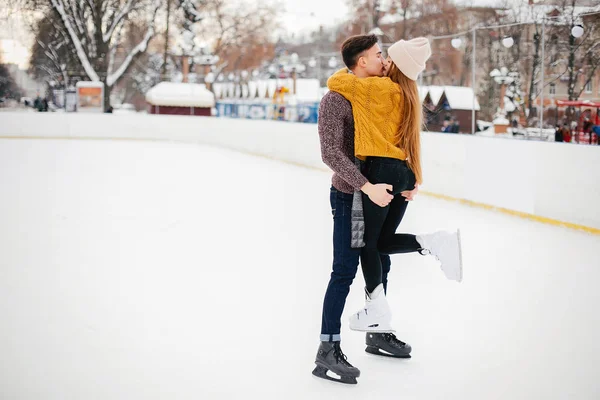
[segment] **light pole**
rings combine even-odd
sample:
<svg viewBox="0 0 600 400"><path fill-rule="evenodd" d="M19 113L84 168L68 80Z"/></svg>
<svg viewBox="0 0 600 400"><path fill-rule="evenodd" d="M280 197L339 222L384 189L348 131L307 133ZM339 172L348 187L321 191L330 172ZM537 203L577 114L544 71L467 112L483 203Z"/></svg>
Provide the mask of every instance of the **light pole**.
<svg viewBox="0 0 600 400"><path fill-rule="evenodd" d="M543 122L544 114L544 90L545 90L544 86L545 64L545 22L546 18L544 16L542 19L542 27L541 50L541 86L540 103L540 107L539 132L539 137L542 137Z"/></svg>
<svg viewBox="0 0 600 400"><path fill-rule="evenodd" d="M296 83L297 74L296 67L298 60L298 54L294 52L291 56L292 68L293 89L293 95L296 95L297 90L296 89L297 86Z"/></svg>
<svg viewBox="0 0 600 400"><path fill-rule="evenodd" d="M472 31L472 89L473 93L472 100L472 134L475 135L476 117L475 109L476 107L476 102L475 73L476 51L476 33L477 27L474 27Z"/></svg>
<svg viewBox="0 0 600 400"><path fill-rule="evenodd" d="M293 80L293 92L292 90L293 95L296 95L297 89L296 91L297 83L297 73L304 71L306 67L301 63L299 63L299 57L297 53L292 53L289 60L291 62L283 67L285 72L290 72Z"/></svg>
<svg viewBox="0 0 600 400"><path fill-rule="evenodd" d="M543 126L544 118L544 102L545 80L545 37L546 17L545 15L542 19L541 51L541 75L540 80L541 84L540 101L539 135L542 135ZM584 34L584 30L582 25L578 23L571 28L571 35L575 38L579 38Z"/></svg>
<svg viewBox="0 0 600 400"><path fill-rule="evenodd" d="M477 36L476 34L479 27L475 26L471 31L472 36L471 67L471 85L473 93L472 100L472 111L471 115L472 119L471 124L471 133L475 135L476 117L476 87L475 89L476 81L476 56ZM502 45L506 48L511 48L514 44L514 40L511 36L507 36L502 39ZM459 37L454 37L451 41L452 48L458 49L462 44L462 39ZM504 84L500 87L502 92L501 99L501 109L504 110L504 92L505 88ZM489 76L495 77L491 74L500 75L500 71L494 70ZM506 71L507 75L508 71Z"/></svg>
<svg viewBox="0 0 600 400"><path fill-rule="evenodd" d="M472 96L471 129L471 134L475 134L476 114L476 90L475 86L476 82L475 75L476 51L476 33L479 26L475 26L470 30L471 34L472 49L471 52L471 86L473 94ZM463 42L461 38L462 35L466 35L469 31L459 33L452 35L448 35L433 37L430 38L430 40L442 39L451 39L451 46L456 49L458 49L462 46Z"/></svg>

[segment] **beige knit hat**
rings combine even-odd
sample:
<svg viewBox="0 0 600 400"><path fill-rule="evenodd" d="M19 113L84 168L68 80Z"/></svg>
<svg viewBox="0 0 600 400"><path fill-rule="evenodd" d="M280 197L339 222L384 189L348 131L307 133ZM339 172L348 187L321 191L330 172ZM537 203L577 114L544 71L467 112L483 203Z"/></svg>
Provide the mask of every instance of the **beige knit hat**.
<svg viewBox="0 0 600 400"><path fill-rule="evenodd" d="M419 37L407 41L403 40L398 41L388 48L387 53L402 73L412 80L416 81L419 73L425 69L425 63L431 55L431 47L428 39L423 37Z"/></svg>

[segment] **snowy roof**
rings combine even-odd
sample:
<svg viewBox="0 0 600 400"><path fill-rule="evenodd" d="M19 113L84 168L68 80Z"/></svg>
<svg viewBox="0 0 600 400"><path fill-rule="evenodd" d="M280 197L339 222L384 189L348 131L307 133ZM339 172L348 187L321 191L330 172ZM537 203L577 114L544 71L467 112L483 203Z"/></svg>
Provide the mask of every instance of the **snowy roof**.
<svg viewBox="0 0 600 400"><path fill-rule="evenodd" d="M161 82L148 91L146 95L146 101L153 105L181 107L214 107L215 103L215 99L213 93L208 90L203 84L168 82Z"/></svg>
<svg viewBox="0 0 600 400"><path fill-rule="evenodd" d="M100 81L80 81L76 83L76 87L104 87L104 83Z"/></svg>
<svg viewBox="0 0 600 400"><path fill-rule="evenodd" d="M422 88L425 88L429 94L432 101L434 105L437 105L444 91L444 87L442 86L425 86Z"/></svg>
<svg viewBox="0 0 600 400"><path fill-rule="evenodd" d="M472 88L468 87L448 86L444 86L444 93L449 104L452 109L457 110L473 110L473 98L474 94ZM475 98L475 110L480 110L480 107L476 97Z"/></svg>
<svg viewBox="0 0 600 400"><path fill-rule="evenodd" d="M421 86L419 89L421 99L424 99L428 93L433 103L436 107L444 93L450 107L455 110L473 110L473 90L469 87L447 86ZM481 110L477 99L475 99L475 110Z"/></svg>
<svg viewBox="0 0 600 400"><path fill-rule="evenodd" d="M427 87L422 86L418 86L419 97L421 101L422 102L426 96L428 92Z"/></svg>

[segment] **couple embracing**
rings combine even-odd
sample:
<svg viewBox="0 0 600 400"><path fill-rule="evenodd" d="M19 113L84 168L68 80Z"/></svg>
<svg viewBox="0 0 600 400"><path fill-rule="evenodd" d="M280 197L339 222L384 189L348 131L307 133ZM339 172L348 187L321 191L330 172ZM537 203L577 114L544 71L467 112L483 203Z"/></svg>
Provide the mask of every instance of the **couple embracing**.
<svg viewBox="0 0 600 400"><path fill-rule="evenodd" d="M415 252L434 256L440 261L442 270L448 279L460 282L462 278L460 232L437 232L419 235L396 233L410 201L414 199L422 180L420 149L420 133L422 126L422 111L416 81L432 51L426 37L393 43L384 59L376 35L360 35L348 38L342 45L342 56L346 67L330 77L328 83L329 92L321 100L318 126L323 161L333 170L330 200L333 217L333 267L323 304L320 343L313 372L317 377L354 384L361 371L349 363L340 346L341 315L360 260L365 284L365 306L350 316L350 329L366 333L366 351L373 354L402 358L410 358L411 346L396 337L391 324L391 308L386 299L388 274L391 266L390 255ZM328 375L328 370L341 377L337 379Z"/></svg>

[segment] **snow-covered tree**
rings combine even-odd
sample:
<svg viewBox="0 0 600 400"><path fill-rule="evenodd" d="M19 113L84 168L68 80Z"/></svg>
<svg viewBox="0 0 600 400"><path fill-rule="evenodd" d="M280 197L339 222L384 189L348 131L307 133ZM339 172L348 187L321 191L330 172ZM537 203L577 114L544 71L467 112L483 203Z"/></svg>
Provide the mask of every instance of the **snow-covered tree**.
<svg viewBox="0 0 600 400"><path fill-rule="evenodd" d="M157 12L162 0L25 0L26 6L38 11L42 11L50 18L59 31L63 32L68 42L68 46L72 48L77 56L77 60L82 70L89 80L105 82L105 93L104 104L107 109L110 105L110 92L115 85L127 72L131 66L133 61L146 51L149 42L155 34L154 25ZM123 48L124 37L133 26L144 26L145 32L142 39L131 48Z"/></svg>
<svg viewBox="0 0 600 400"><path fill-rule="evenodd" d="M514 117L524 113L525 95L522 90L521 74L514 72L511 75L513 76L514 80L508 84L505 92L504 105L504 109L506 113Z"/></svg>
<svg viewBox="0 0 600 400"><path fill-rule="evenodd" d="M177 27L178 28L175 53L183 55L191 56L193 61L193 57L201 52L196 39L196 34L199 24L204 18L202 9L205 7L205 0L176 0L178 7L176 7L177 11L175 16Z"/></svg>
<svg viewBox="0 0 600 400"><path fill-rule="evenodd" d="M521 72L520 77L527 77L527 79L522 79L524 87L527 89L525 94L527 109L523 106L521 110L530 124L534 122L535 114L535 100L539 96L541 88L537 88L541 75L541 69L542 61L541 57L542 47L542 22L546 8L543 6L531 5L513 8L507 7L502 23L520 23L524 24L508 28L506 33L511 35L515 43L509 52L513 55L511 69Z"/></svg>
<svg viewBox="0 0 600 400"><path fill-rule="evenodd" d="M49 17L38 20L37 24L34 28L34 42L31 49L30 63L30 71L35 78L47 81L57 81L64 85L68 84L70 75L80 76L85 75L81 69L75 50L71 45L67 32L53 19L51 14Z"/></svg>
<svg viewBox="0 0 600 400"><path fill-rule="evenodd" d="M587 18L583 17L578 13L576 8L577 0L563 0L562 8L563 12L556 29L559 33L556 37L565 38L559 41L558 46L559 51L567 55L566 72L568 75L568 95L569 100L577 100L583 91L585 87L593 78L600 65L600 15L596 14ZM583 23L583 18L587 19L583 37L577 38L573 36L572 31L575 26Z"/></svg>
<svg viewBox="0 0 600 400"><path fill-rule="evenodd" d="M365 34L379 26L379 20L384 14L384 10L382 10L382 2L381 0L346 0L350 10L350 14L352 19L353 33L358 34ZM387 4L383 4L383 7L387 8Z"/></svg>
<svg viewBox="0 0 600 400"><path fill-rule="evenodd" d="M244 60L251 59L256 52L256 46L263 46L268 47L272 40L272 34L278 26L276 21L279 10L276 6L268 3L230 0L195 0L196 7L194 13L189 15L201 18L201 22L195 24L193 28L195 49L200 53L209 53L219 57L219 61L214 70L214 78L218 78L219 74L227 68L232 69L241 68L244 64Z"/></svg>

